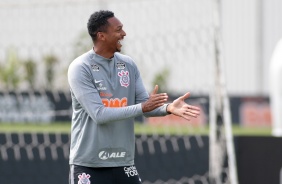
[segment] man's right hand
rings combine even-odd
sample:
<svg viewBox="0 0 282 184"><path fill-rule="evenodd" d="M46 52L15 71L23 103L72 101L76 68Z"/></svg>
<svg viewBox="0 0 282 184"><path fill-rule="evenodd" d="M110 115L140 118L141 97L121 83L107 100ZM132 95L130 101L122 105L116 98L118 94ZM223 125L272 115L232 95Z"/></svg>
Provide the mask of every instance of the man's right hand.
<svg viewBox="0 0 282 184"><path fill-rule="evenodd" d="M156 85L148 100L142 103L142 110L144 113L147 112L151 111L165 104L165 101L166 103L168 99L168 95L165 93L163 93L157 94L158 90L158 85Z"/></svg>

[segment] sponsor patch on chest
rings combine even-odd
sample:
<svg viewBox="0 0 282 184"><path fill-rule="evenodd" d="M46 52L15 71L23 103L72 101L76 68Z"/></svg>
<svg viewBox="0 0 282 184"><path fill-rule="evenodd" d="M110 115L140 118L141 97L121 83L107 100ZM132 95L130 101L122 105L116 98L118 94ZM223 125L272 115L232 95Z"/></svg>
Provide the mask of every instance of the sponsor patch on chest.
<svg viewBox="0 0 282 184"><path fill-rule="evenodd" d="M98 65L94 64L91 65L92 70L96 72L100 70L100 67Z"/></svg>
<svg viewBox="0 0 282 184"><path fill-rule="evenodd" d="M112 98L108 99L106 98L102 98L102 102L105 107L123 107L127 106L128 101L126 97L120 99L118 98L114 98L114 99Z"/></svg>
<svg viewBox="0 0 282 184"><path fill-rule="evenodd" d="M104 91L108 89L104 86L103 85L103 81L105 80L97 80L95 79L94 81L97 87L97 90L102 91Z"/></svg>
<svg viewBox="0 0 282 184"><path fill-rule="evenodd" d="M125 69L125 63L117 63L116 65L117 69Z"/></svg>

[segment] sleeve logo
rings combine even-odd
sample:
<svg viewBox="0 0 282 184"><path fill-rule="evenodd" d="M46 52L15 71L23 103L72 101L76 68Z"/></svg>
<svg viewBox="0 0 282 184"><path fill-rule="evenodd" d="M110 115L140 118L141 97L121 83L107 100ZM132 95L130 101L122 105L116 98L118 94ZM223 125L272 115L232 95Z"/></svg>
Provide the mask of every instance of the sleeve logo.
<svg viewBox="0 0 282 184"><path fill-rule="evenodd" d="M128 71L121 70L121 72L118 72L118 76L120 77L120 82L121 86L128 88L126 87L128 87L130 82L129 73Z"/></svg>

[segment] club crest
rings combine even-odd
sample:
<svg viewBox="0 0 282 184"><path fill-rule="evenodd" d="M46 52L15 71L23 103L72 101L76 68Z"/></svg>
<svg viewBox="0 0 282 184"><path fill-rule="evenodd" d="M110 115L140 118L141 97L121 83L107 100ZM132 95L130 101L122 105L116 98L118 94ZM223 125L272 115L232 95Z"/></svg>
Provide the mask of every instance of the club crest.
<svg viewBox="0 0 282 184"><path fill-rule="evenodd" d="M88 174L83 173L79 175L78 176L79 179L78 184L91 184L90 180L89 179L91 176Z"/></svg>
<svg viewBox="0 0 282 184"><path fill-rule="evenodd" d="M121 86L128 87L129 85L130 80L129 76L129 72L127 71L121 70L121 72L118 72L118 76L120 77L120 82Z"/></svg>

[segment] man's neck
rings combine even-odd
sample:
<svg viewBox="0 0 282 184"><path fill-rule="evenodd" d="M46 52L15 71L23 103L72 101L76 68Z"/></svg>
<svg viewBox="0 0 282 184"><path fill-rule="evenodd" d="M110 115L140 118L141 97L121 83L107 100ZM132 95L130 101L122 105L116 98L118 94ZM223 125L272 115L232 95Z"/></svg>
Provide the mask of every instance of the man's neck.
<svg viewBox="0 0 282 184"><path fill-rule="evenodd" d="M113 57L114 55L114 53L110 52L105 49L101 49L96 47L93 47L94 52L99 55L105 58L109 59Z"/></svg>

